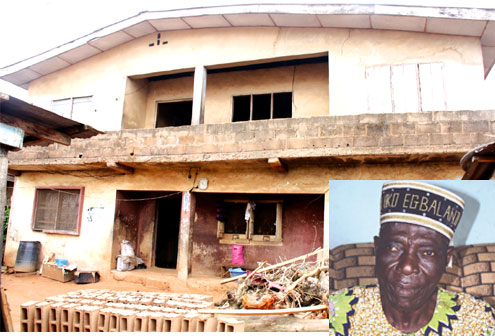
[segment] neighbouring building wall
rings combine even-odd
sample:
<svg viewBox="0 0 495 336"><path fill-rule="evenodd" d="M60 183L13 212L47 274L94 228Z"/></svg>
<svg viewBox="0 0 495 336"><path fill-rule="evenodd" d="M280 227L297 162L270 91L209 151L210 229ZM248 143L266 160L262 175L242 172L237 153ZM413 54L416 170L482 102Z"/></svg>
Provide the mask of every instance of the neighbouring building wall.
<svg viewBox="0 0 495 336"><path fill-rule="evenodd" d="M34 103L49 108L51 100L69 97L93 95L97 118L93 126L103 130L116 130L121 128L127 77L144 78L172 72L190 71L198 65L216 68L297 58L328 55L328 82L324 83L326 74L313 67L302 66L296 69L294 87L295 116L300 117L325 114L335 115L358 114L368 111L368 89L366 81L366 72L370 67L392 65L441 63L443 67L442 79L445 87L446 110L477 109L483 80L483 67L480 43L478 38L419 33L349 29L315 28L247 28L234 28L201 29L184 31L170 31L161 34L169 43L149 48L149 42L155 38L154 34L137 39L85 60L32 82L29 89L30 97ZM228 122L231 110L223 92L214 92L220 89L214 76L208 76L207 93L216 98L207 98L205 123ZM325 104L317 108L297 109L313 100L315 88L319 92L328 89L328 111ZM288 77L295 75L286 68L285 72L268 76L268 82L276 80L277 76ZM246 92L240 84L229 92ZM252 89L262 83L255 81ZM318 100L325 100L327 96L323 94ZM246 84L254 79L246 78ZM150 122L147 116L145 128ZM228 78L234 79L235 75L230 74Z"/></svg>
<svg viewBox="0 0 495 336"><path fill-rule="evenodd" d="M97 269L104 275L110 271L114 225L116 217L116 200L117 190L167 191L169 192L189 190L193 185L195 169L189 179L190 169L168 168L156 168L152 170L138 169L131 175L99 175L95 172L80 172L53 174L24 172L21 176L17 177L12 198L12 207L4 258L4 264L11 267L15 265L17 250L20 241L40 241L42 246L40 261L47 255L54 253L58 256L67 258L71 263L75 263L82 269ZM319 165L300 166L289 169L288 173L278 173L269 168L203 169L198 170L197 180L203 177L209 179L208 193L256 193L279 194L324 194L328 189L328 181L334 179L459 179L464 174L457 162L440 163L400 164ZM36 187L85 187L80 236L73 236L36 232L31 229L34 200ZM219 246L219 251L227 259L227 246ZM248 251L249 262L253 261L257 256ZM312 245L314 237L308 233L310 240ZM198 196L200 207L202 198ZM200 224L194 223L194 229ZM199 245L194 248L196 254Z"/></svg>

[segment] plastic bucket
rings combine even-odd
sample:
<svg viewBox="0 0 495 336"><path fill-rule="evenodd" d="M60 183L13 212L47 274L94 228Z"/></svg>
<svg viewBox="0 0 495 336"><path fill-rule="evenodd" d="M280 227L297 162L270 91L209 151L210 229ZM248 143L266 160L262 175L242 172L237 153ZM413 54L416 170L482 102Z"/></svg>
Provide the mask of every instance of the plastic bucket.
<svg viewBox="0 0 495 336"><path fill-rule="evenodd" d="M15 266L15 272L35 272L37 268L39 252L40 251L41 243L38 241L21 241L18 248Z"/></svg>
<svg viewBox="0 0 495 336"><path fill-rule="evenodd" d="M231 275L231 277L237 277L235 276L245 275L246 273L246 271L240 268L229 268L229 271Z"/></svg>

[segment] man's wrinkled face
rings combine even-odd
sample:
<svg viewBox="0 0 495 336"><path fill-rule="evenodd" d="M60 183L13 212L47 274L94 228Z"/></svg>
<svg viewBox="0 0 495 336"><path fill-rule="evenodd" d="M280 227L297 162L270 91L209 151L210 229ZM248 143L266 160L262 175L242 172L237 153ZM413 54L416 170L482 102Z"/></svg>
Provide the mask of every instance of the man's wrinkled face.
<svg viewBox="0 0 495 336"><path fill-rule="evenodd" d="M421 226L403 223L387 223L381 228L380 236L375 238L376 260L376 273L379 281L383 304L392 304L396 310L412 311L426 305L434 296L439 281L445 269L448 257L451 250L448 246L448 239L434 230Z"/></svg>

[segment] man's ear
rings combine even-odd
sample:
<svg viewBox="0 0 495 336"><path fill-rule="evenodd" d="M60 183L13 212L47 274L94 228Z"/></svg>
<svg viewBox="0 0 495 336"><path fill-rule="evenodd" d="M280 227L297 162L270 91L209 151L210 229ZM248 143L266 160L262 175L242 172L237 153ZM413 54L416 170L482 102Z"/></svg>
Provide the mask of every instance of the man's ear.
<svg viewBox="0 0 495 336"><path fill-rule="evenodd" d="M375 254L376 252L377 251L378 251L379 242L379 238L378 236L374 236L374 242Z"/></svg>

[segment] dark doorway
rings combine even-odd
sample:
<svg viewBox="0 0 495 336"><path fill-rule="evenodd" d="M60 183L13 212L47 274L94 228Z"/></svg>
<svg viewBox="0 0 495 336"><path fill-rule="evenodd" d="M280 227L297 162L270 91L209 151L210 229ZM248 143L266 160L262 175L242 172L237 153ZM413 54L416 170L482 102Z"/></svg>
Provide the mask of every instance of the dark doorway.
<svg viewBox="0 0 495 336"><path fill-rule="evenodd" d="M157 200L157 216L155 246L155 266L163 268L171 268L175 269L177 265L178 247L179 232L181 212L181 194L163 198Z"/></svg>

